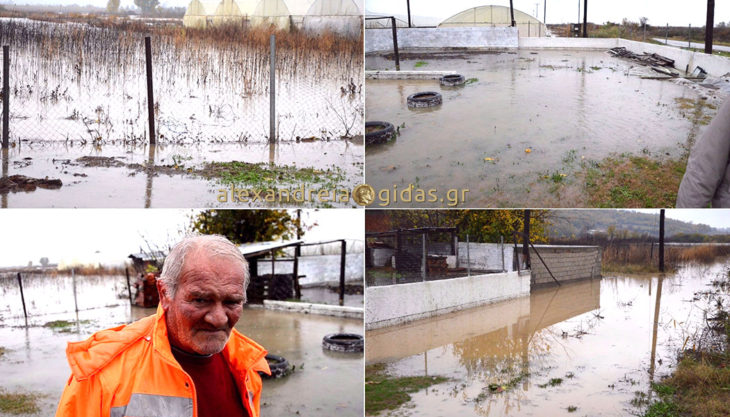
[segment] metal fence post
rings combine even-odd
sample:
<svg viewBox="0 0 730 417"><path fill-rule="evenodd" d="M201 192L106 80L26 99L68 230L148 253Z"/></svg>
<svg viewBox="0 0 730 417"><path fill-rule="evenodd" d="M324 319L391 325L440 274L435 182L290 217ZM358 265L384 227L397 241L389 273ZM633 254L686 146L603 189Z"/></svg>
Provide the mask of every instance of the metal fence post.
<svg viewBox="0 0 730 417"><path fill-rule="evenodd" d="M273 33L270 38L270 131L269 142L273 144L276 140L276 116L275 101L276 97L275 88L275 78L276 76L275 71L276 51L275 36Z"/></svg>
<svg viewBox="0 0 730 417"><path fill-rule="evenodd" d="M151 43L151 39L148 35L145 40L146 69L147 85L148 113L150 137L150 144L152 145L156 144L155 125L154 119L155 115L154 107L153 84L152 64Z"/></svg>
<svg viewBox="0 0 730 417"><path fill-rule="evenodd" d="M466 241L467 257L467 276L470 276L470 245L469 236L467 233L466 237Z"/></svg>
<svg viewBox="0 0 730 417"><path fill-rule="evenodd" d="M668 43L668 36L669 26L667 22L666 26L665 35L665 45L669 44Z"/></svg>
<svg viewBox="0 0 730 417"><path fill-rule="evenodd" d="M344 306L345 286L345 277L346 255L346 241L342 239L341 243L340 266L340 298L339 300L340 306Z"/></svg>
<svg viewBox="0 0 730 417"><path fill-rule="evenodd" d="M688 48L691 48L691 22L688 27Z"/></svg>
<svg viewBox="0 0 730 417"><path fill-rule="evenodd" d="M2 143L2 148L6 150L9 146L9 99L10 95L9 78L9 65L10 61L9 56L9 46L5 45L3 48L3 114Z"/></svg>
<svg viewBox="0 0 730 417"><path fill-rule="evenodd" d="M422 235L422 281L426 282L427 270L427 256L426 239L426 235L425 231Z"/></svg>
<svg viewBox="0 0 730 417"><path fill-rule="evenodd" d="M26 320L26 322L28 317L27 313L26 304L25 302L23 288L21 275L18 271L17 276L17 278L19 286L21 298L24 314L24 316Z"/></svg>
<svg viewBox="0 0 730 417"><path fill-rule="evenodd" d="M395 63L397 72L398 71L400 71L399 49L398 47L397 32L396 21L395 17L390 17L391 21L392 32L394 51Z"/></svg>
<svg viewBox="0 0 730 417"><path fill-rule="evenodd" d="M71 271L72 280L73 296L74 296L75 310L78 314L79 308L78 310L77 298L76 279L75 275L75 271L73 268Z"/></svg>
<svg viewBox="0 0 730 417"><path fill-rule="evenodd" d="M128 268L125 268L126 281L128 290L128 294L130 303L130 305L133 305L133 300L131 290L130 276L129 273Z"/></svg>
<svg viewBox="0 0 730 417"><path fill-rule="evenodd" d="M502 268L502 272L506 272L505 263L504 241L504 236L500 236L501 256Z"/></svg>

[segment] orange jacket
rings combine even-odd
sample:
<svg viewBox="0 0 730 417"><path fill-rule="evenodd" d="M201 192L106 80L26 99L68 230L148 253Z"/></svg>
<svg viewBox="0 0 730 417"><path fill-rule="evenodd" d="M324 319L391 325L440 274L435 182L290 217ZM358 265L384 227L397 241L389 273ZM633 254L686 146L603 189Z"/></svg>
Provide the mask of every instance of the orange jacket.
<svg viewBox="0 0 730 417"><path fill-rule="evenodd" d="M178 364L171 352L163 309L158 307L157 313L133 323L97 332L85 341L69 343L66 351L72 374L63 393L55 417L101 416L106 417L140 416L198 417L195 390L192 378ZM257 371L270 372L265 356L267 352L263 348L234 329L222 353L228 364L242 396L242 402L251 417L259 417L262 382Z"/></svg>

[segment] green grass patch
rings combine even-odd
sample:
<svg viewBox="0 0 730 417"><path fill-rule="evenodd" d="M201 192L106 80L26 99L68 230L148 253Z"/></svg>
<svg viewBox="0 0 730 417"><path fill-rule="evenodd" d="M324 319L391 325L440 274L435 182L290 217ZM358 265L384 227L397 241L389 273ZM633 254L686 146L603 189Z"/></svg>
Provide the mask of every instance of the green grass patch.
<svg viewBox="0 0 730 417"><path fill-rule="evenodd" d="M562 384L563 380L562 378L551 378L547 383L543 384L538 384L539 389L540 388L545 388L549 386L554 387Z"/></svg>
<svg viewBox="0 0 730 417"><path fill-rule="evenodd" d="M0 412L16 415L27 414L36 414L40 412L40 409L37 403L39 396L38 394L26 393L8 393L1 389L0 390Z"/></svg>
<svg viewBox="0 0 730 417"><path fill-rule="evenodd" d="M287 165L273 166L267 163L251 163L235 161L229 162L217 162L207 163L202 171L203 175L209 178L217 178L225 185L245 185L260 188L278 189L277 185L292 184L320 184L324 188L330 187L335 188L345 177L343 170L335 166L326 169L302 168Z"/></svg>
<svg viewBox="0 0 730 417"><path fill-rule="evenodd" d="M675 205L677 192L686 168L687 159L686 155L676 159L659 160L649 156L620 155L609 157L593 165L587 165L582 168L581 174L585 181L585 187L589 201L587 206L602 208L632 208L671 207Z"/></svg>
<svg viewBox="0 0 730 417"><path fill-rule="evenodd" d="M417 61L414 66L414 68L419 68L427 65L429 64L425 61Z"/></svg>
<svg viewBox="0 0 730 417"><path fill-rule="evenodd" d="M443 383L450 379L438 376L391 377L384 373L384 364L371 365L366 367L365 390L366 403L365 404L365 411L367 415L375 415L385 410L394 410L412 399L410 394L426 389L433 385Z"/></svg>
<svg viewBox="0 0 730 417"><path fill-rule="evenodd" d="M478 82L478 78L468 78L465 83L467 85L472 84Z"/></svg>

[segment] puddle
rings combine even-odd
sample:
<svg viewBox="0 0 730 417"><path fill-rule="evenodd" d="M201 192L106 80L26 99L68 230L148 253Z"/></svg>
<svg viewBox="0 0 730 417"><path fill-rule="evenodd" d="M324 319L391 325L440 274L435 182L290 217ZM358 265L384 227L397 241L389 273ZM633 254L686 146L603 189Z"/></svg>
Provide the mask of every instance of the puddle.
<svg viewBox="0 0 730 417"><path fill-rule="evenodd" d="M23 276L24 291L28 305L35 301L28 327L25 327L16 279L0 279L0 292L3 302L0 306L0 345L6 349L0 360L0 372L3 376L1 387L11 392L16 391L40 393L38 416L53 415L70 372L65 356L65 348L68 341L83 340L96 331L133 321L154 313L154 309L130 307L125 300L115 298L120 282L127 283L120 277L77 277L77 288L80 308L100 307L74 313L73 300L69 277L40 277L34 278ZM297 367L294 373L282 379L264 381L262 412L272 415L315 414L353 416L362 416L363 402L362 382L363 377L363 354L339 354L323 350L321 346L322 338L328 333L349 332L362 334L362 320L278 312L246 308L236 328L264 346L272 353L283 356ZM45 323L62 320L69 324L50 328ZM110 300L118 300L119 306L103 307ZM49 293L61 294L56 297L48 297Z"/></svg>
<svg viewBox="0 0 730 417"><path fill-rule="evenodd" d="M18 174L62 179L63 188L2 195L2 207L182 207L243 206L247 204L219 204L216 199L219 187L214 181L188 175L159 175L151 179L123 167L80 167L63 162L85 156L114 157L126 164L152 162L160 168L175 163L192 169L211 161L263 162L319 169L337 167L344 171L343 189L361 183L364 156L362 146L363 104L362 86L351 81L362 79L362 56L347 41L332 49L280 48L277 53L276 124L280 145L269 148L269 50L251 40L209 39L200 34L180 35L161 28L152 37L156 130L159 136L156 156L150 159L147 147L147 105L144 46L141 34L112 26L101 28L75 23L57 23L4 18L0 31L0 40L11 47L11 110L10 133L13 146L3 162L3 176ZM309 45L318 45L319 40L299 40Z"/></svg>
<svg viewBox="0 0 730 417"><path fill-rule="evenodd" d="M426 375L448 377L449 381L411 395L412 400L388 415L438 416L443 415L486 416L531 416L568 414L568 407L576 407L576 415L607 416L623 416L640 411L650 397L649 382L669 373L686 338L696 330L703 319L701 305L692 303L695 292L710 290L709 283L728 268L723 263L708 267L688 266L661 279L655 276L639 277L612 276L534 291L530 296L416 322L408 325L367 332L366 359L367 365L382 363L387 374L394 377Z"/></svg>
<svg viewBox="0 0 730 417"><path fill-rule="evenodd" d="M523 207L586 206L581 183L574 178L576 172L616 152L661 158L680 157L690 138L700 135L722 97L717 93L709 93L706 102L700 99L706 92L670 81L642 79L646 70L600 51L519 51L506 53L470 54L458 58L447 55L442 59L415 56L402 62L402 69L410 71L418 60L426 60L428 70L453 70L477 81L460 88L441 88L437 80L367 80L366 119L387 121L402 127L396 140L386 145L367 147L367 183L378 189L397 187L402 190L410 183L424 189L468 188L466 207L518 206ZM434 108L409 110L406 97L419 91L436 91L442 94L443 104ZM367 69L392 69L393 63L380 56L367 56ZM701 113L683 109L677 98L703 102Z"/></svg>

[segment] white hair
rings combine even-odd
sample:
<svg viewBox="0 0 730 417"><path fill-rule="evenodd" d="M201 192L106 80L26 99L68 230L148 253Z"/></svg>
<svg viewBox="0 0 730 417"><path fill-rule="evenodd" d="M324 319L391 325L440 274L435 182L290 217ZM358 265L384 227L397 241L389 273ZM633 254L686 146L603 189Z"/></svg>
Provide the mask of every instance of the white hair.
<svg viewBox="0 0 730 417"><path fill-rule="evenodd" d="M169 297L174 297L187 255L197 252L202 250L216 257L223 257L241 262L244 274L244 282L243 286L244 294L244 303L246 300L246 291L249 281L249 270L248 263L240 251L238 247L225 237L220 235L189 235L174 246L165 260L159 281L162 282L169 292Z"/></svg>

